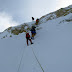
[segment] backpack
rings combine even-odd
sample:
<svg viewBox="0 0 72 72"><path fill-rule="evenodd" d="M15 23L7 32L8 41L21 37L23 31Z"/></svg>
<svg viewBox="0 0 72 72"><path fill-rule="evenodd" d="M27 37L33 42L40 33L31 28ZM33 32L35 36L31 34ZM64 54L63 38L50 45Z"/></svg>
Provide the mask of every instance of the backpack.
<svg viewBox="0 0 72 72"><path fill-rule="evenodd" d="M26 37L30 37L29 33L26 33Z"/></svg>

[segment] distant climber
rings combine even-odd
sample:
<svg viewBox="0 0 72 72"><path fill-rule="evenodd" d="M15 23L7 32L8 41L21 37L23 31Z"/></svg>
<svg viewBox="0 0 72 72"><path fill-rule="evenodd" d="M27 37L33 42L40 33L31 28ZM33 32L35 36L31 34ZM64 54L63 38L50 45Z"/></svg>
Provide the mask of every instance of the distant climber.
<svg viewBox="0 0 72 72"><path fill-rule="evenodd" d="M38 17L36 20L36 23L34 24L38 25L39 21Z"/></svg>
<svg viewBox="0 0 72 72"><path fill-rule="evenodd" d="M32 17L32 21L34 21L34 17Z"/></svg>
<svg viewBox="0 0 72 72"><path fill-rule="evenodd" d="M27 46L29 45L28 43L28 39L31 43L32 44L33 44L32 39L31 41L29 33L26 33L26 34Z"/></svg>
<svg viewBox="0 0 72 72"><path fill-rule="evenodd" d="M36 36L36 32L35 28L37 27L33 26L32 26L31 30L29 31L31 31L31 35L32 35L31 39L34 39L35 34Z"/></svg>

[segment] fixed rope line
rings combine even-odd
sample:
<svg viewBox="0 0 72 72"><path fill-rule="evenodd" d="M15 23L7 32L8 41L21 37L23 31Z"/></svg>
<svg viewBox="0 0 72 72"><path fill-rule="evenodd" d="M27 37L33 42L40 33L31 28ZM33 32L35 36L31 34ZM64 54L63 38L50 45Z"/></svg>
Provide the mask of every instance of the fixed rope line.
<svg viewBox="0 0 72 72"><path fill-rule="evenodd" d="M25 50L24 49L22 55L19 65L17 72L19 72L22 61L24 53ZM24 47L25 49L25 46Z"/></svg>
<svg viewBox="0 0 72 72"><path fill-rule="evenodd" d="M41 65L34 52L33 48L31 47L34 55L39 65L43 72L44 72L44 70Z"/></svg>

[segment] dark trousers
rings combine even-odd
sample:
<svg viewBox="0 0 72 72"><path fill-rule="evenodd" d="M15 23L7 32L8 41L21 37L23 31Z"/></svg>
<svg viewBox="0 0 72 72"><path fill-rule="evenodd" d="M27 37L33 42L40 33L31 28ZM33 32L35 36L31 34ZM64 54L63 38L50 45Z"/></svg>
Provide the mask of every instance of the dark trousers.
<svg viewBox="0 0 72 72"><path fill-rule="evenodd" d="M27 46L28 44L28 39L32 44L32 40L28 37L26 37L27 41Z"/></svg>

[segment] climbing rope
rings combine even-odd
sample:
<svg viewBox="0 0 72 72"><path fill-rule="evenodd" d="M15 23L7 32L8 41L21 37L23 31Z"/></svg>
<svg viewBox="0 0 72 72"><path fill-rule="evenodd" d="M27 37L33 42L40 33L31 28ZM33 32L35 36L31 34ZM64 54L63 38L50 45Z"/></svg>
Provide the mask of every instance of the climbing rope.
<svg viewBox="0 0 72 72"><path fill-rule="evenodd" d="M32 50L32 51L39 65L43 72L44 72L44 70L41 65L39 61L34 52L33 48L31 46Z"/></svg>
<svg viewBox="0 0 72 72"><path fill-rule="evenodd" d="M24 44L24 49L22 55L20 62L18 66L19 66L17 72L19 72L22 61L25 49L25 45Z"/></svg>
<svg viewBox="0 0 72 72"><path fill-rule="evenodd" d="M39 61L34 52L33 48L31 46L32 50L32 51L40 67L43 72L44 72L44 70ZM24 53L25 49L25 45L24 44L24 49L22 55L20 62L18 66L19 66L17 72L19 72L21 65L23 58Z"/></svg>

